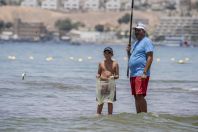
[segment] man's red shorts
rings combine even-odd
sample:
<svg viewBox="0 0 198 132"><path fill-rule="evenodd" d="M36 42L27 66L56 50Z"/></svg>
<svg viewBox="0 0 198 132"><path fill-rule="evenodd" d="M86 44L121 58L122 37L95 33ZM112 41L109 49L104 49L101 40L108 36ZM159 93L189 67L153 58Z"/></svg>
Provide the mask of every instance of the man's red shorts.
<svg viewBox="0 0 198 132"><path fill-rule="evenodd" d="M134 95L141 94L145 96L146 96L147 92L147 88L149 80L149 76L148 75L146 79L142 79L141 76L136 76L138 77L130 77L131 91L133 96Z"/></svg>

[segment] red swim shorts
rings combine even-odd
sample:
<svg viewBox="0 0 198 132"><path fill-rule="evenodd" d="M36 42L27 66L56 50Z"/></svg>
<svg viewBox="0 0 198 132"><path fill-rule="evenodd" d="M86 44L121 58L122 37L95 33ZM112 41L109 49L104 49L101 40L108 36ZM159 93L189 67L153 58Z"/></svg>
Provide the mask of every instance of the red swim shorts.
<svg viewBox="0 0 198 132"><path fill-rule="evenodd" d="M149 77L148 75L146 79L142 79L141 76L136 76L138 77L130 77L131 91L132 95L142 94L142 95L146 96L148 83L149 81Z"/></svg>

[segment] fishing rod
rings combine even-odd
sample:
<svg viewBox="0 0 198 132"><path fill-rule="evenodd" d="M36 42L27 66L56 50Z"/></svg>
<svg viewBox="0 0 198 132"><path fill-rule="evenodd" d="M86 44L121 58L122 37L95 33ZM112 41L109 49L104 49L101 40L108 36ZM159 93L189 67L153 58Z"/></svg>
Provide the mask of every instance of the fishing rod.
<svg viewBox="0 0 198 132"><path fill-rule="evenodd" d="M133 16L133 10L134 4L134 0L132 0L131 7L131 11L130 24L130 31L129 38L129 42L128 46L131 47L131 42L132 34L132 30ZM129 64L129 59L131 54L130 51L127 51L128 61ZM127 63L127 77L129 77L129 67Z"/></svg>

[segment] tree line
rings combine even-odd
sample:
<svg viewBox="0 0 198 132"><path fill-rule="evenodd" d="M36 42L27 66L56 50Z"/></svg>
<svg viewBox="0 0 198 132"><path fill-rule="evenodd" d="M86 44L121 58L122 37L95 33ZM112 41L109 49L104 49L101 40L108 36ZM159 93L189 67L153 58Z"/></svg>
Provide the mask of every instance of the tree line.
<svg viewBox="0 0 198 132"><path fill-rule="evenodd" d="M78 29L80 27L85 27L85 24L80 22L72 22L71 19L67 18L63 20L58 20L55 22L55 26L59 31L63 31L68 32L72 30L73 29ZM130 14L126 13L128 14L126 14L117 20L120 25L123 24L128 24L130 21ZM97 31L100 32L110 31L111 30L107 27L104 26L106 25L98 24L93 28Z"/></svg>

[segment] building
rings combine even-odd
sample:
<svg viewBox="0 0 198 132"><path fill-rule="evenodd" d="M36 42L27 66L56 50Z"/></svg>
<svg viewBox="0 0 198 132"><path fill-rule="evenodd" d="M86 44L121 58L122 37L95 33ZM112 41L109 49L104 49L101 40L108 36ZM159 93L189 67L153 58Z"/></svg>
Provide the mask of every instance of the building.
<svg viewBox="0 0 198 132"><path fill-rule="evenodd" d="M80 1L78 0L65 0L64 3L64 9L73 10L78 10L80 7Z"/></svg>
<svg viewBox="0 0 198 132"><path fill-rule="evenodd" d="M20 5L21 1L22 0L0 0L0 6L1 4L4 5L13 5L15 6L18 5L16 6Z"/></svg>
<svg viewBox="0 0 198 132"><path fill-rule="evenodd" d="M61 1L57 0L44 0L43 2L42 0L41 7L41 8L46 9L50 9L57 10L59 7L59 2Z"/></svg>
<svg viewBox="0 0 198 132"><path fill-rule="evenodd" d="M150 3L151 9L154 10L158 11L159 10L164 10L166 6L167 2L168 1L160 0L152 0L152 3Z"/></svg>
<svg viewBox="0 0 198 132"><path fill-rule="evenodd" d="M190 16L191 6L191 1L189 0L181 0L178 2L177 9L178 10L180 11L180 15L183 16Z"/></svg>
<svg viewBox="0 0 198 132"><path fill-rule="evenodd" d="M106 4L105 8L106 6L106 10L115 10L119 11L121 7L121 3L120 0L109 0Z"/></svg>
<svg viewBox="0 0 198 132"><path fill-rule="evenodd" d="M13 32L8 30L9 31L4 30L6 31L2 31L0 34L0 40L9 40L13 38Z"/></svg>
<svg viewBox="0 0 198 132"><path fill-rule="evenodd" d="M38 41L45 37L47 32L46 28L43 23L29 23L21 22L20 18L15 20L14 29L14 33L15 39L20 40L36 41Z"/></svg>
<svg viewBox="0 0 198 132"><path fill-rule="evenodd" d="M23 0L25 1L21 2L21 6L35 7L38 7L38 1L36 0Z"/></svg>
<svg viewBox="0 0 198 132"><path fill-rule="evenodd" d="M127 2L126 4L125 2L124 9L126 10L130 10L131 8L131 2Z"/></svg>
<svg viewBox="0 0 198 132"><path fill-rule="evenodd" d="M188 17L163 17L162 19L161 17L160 23L155 30L154 34L155 39L165 40L164 42L166 42L168 44L174 44L172 43L176 42L178 46L180 44L179 41L181 41L185 39L187 39L193 43L194 42L198 42L198 18ZM173 41L169 42L167 40L173 40L174 38L174 42Z"/></svg>
<svg viewBox="0 0 198 132"><path fill-rule="evenodd" d="M85 1L83 8L87 10L95 10L95 11L99 10L99 4L100 6L99 0L89 0Z"/></svg>
<svg viewBox="0 0 198 132"><path fill-rule="evenodd" d="M137 0L139 1L134 1L134 8L137 9L141 9L141 8L145 10L145 9L146 8L141 6L146 5L148 4L148 0ZM124 7L125 10L130 10L131 8L132 1L131 0L127 0L129 1L125 2Z"/></svg>
<svg viewBox="0 0 198 132"><path fill-rule="evenodd" d="M116 39L116 33L114 32L103 32L87 31L80 31L72 30L69 34L69 35L71 39L71 40L79 42L100 42L98 43L102 42L106 42L111 41Z"/></svg>

